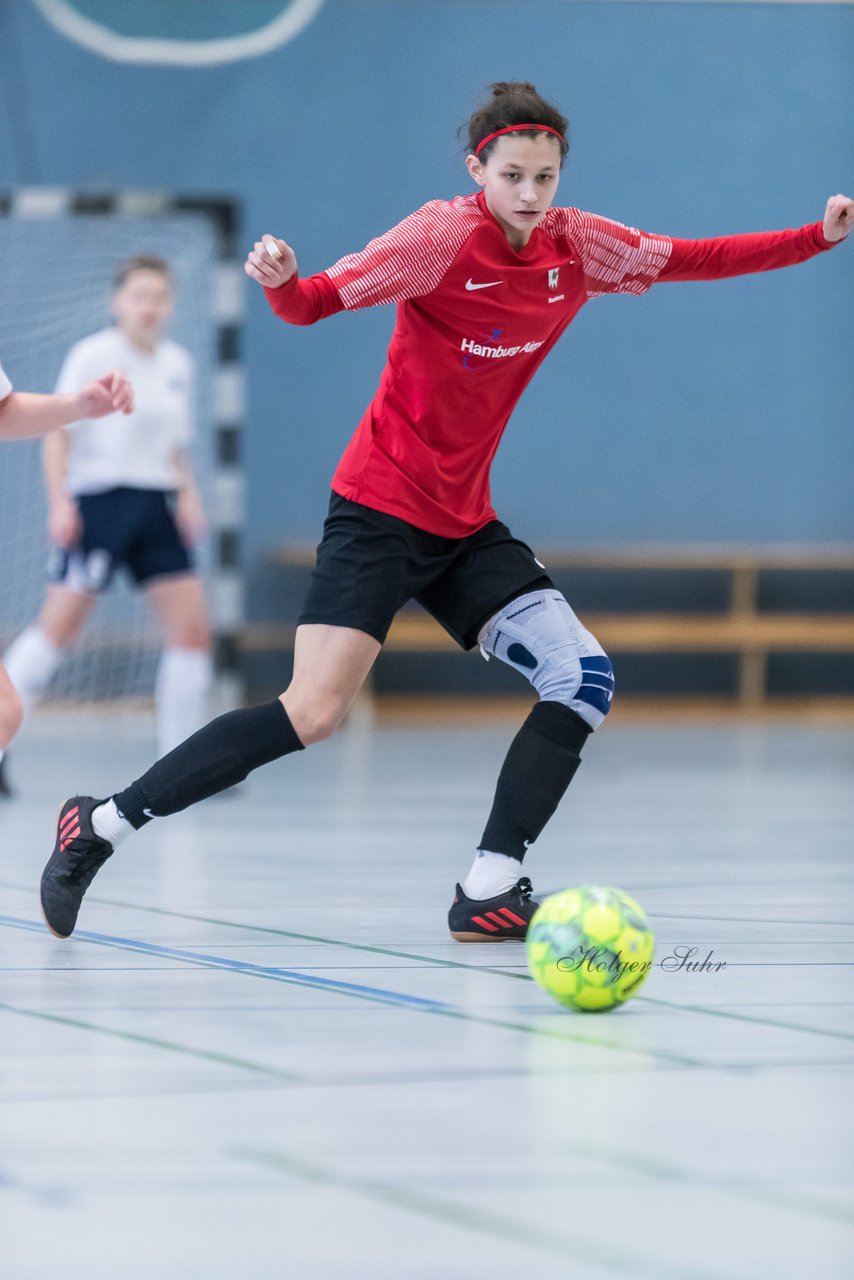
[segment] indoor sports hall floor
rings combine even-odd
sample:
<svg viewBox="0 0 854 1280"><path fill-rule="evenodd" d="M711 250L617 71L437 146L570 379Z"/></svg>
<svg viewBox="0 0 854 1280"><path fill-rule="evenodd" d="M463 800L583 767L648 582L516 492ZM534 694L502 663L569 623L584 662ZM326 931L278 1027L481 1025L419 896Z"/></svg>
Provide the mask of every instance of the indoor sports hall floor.
<svg viewBox="0 0 854 1280"><path fill-rule="evenodd" d="M775 724L650 725L617 718L594 741L563 809L528 857L540 893L584 881L618 884L637 896L653 918L659 961L684 944L727 964L718 974L653 971L641 995L613 1015L574 1015L551 1003L527 978L521 946L465 947L449 941L444 919L455 878L466 870L515 721L462 726L352 723L338 738L255 775L244 790L150 827L108 863L93 885L74 940L58 942L42 927L35 890L59 801L75 788L104 793L129 780L150 758L149 722L39 717L12 756L21 799L0 807L0 1062L0 1272L5 1280L203 1280L292 1276L304 1280L502 1280L535 1273L568 1280L821 1279L847 1274L854 1251L852 1194L854 1019L850 995L854 947L854 731Z"/></svg>

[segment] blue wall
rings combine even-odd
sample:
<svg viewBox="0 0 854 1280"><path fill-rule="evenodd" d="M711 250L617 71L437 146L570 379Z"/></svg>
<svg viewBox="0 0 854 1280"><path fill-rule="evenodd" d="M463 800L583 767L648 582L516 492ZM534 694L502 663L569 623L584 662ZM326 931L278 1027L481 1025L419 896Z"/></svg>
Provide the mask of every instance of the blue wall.
<svg viewBox="0 0 854 1280"><path fill-rule="evenodd" d="M234 193L244 201L247 240L269 229L294 243L303 272L322 269L426 200L469 189L456 132L483 85L495 78L532 78L570 114L573 147L558 198L654 231L693 236L802 224L820 218L828 195L854 187L854 118L849 108L854 68L854 6L507 1L333 0L295 41L256 61L193 71L115 65L66 42L23 0L7 0L0 17L0 45L17 49L24 95L13 136L5 98L0 170L9 182L146 185ZM601 299L584 309L519 406L496 462L493 493L500 513L524 537L545 544L575 541L844 539L854 537L854 364L851 347L854 244L790 271L722 283L660 286L642 299ZM312 330L292 330L278 323L249 282L249 550L254 565L277 540L316 538L334 465L376 384L393 316L392 309L339 316Z"/></svg>

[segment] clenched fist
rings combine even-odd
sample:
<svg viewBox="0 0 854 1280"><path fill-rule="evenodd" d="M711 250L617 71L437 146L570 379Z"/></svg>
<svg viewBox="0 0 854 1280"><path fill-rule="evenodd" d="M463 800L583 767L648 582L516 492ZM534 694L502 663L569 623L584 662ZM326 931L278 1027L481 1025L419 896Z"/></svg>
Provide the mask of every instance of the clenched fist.
<svg viewBox="0 0 854 1280"><path fill-rule="evenodd" d="M823 233L827 241L834 242L844 239L849 233L854 223L854 200L839 193L828 200L823 221Z"/></svg>
<svg viewBox="0 0 854 1280"><path fill-rule="evenodd" d="M96 419L118 411L129 415L133 410L134 404L132 387L119 371L113 371L82 388L74 398L77 419Z"/></svg>
<svg viewBox="0 0 854 1280"><path fill-rule="evenodd" d="M294 251L285 241L268 234L254 244L253 248L248 254L244 267L246 274L268 288L277 288L284 284L296 274L297 264Z"/></svg>

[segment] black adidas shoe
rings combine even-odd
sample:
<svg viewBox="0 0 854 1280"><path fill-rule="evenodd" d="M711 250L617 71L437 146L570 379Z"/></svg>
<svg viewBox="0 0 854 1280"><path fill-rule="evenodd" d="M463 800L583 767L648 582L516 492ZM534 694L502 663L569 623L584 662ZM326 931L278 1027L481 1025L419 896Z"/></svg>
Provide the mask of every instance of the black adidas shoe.
<svg viewBox="0 0 854 1280"><path fill-rule="evenodd" d="M452 938L460 942L496 942L510 939L523 940L526 936L528 925L539 905L531 899L532 887L531 880L523 876L513 888L498 896L485 900L468 899L458 883L456 887L456 895L447 917Z"/></svg>
<svg viewBox="0 0 854 1280"><path fill-rule="evenodd" d="M92 810L105 801L79 796L70 799L63 804L58 819L56 844L41 878L41 907L47 927L56 937L65 938L73 933L83 896L99 868L114 851L110 842L96 835L91 822Z"/></svg>
<svg viewBox="0 0 854 1280"><path fill-rule="evenodd" d="M0 799L10 799L14 797L14 789L9 781L8 770L8 754L5 754L0 761Z"/></svg>

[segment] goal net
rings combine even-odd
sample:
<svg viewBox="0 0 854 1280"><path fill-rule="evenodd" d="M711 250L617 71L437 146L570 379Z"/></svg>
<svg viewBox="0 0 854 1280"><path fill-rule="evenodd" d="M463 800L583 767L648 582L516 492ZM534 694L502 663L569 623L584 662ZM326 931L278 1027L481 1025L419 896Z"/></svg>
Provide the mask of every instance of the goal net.
<svg viewBox="0 0 854 1280"><path fill-rule="evenodd" d="M213 398L217 332L214 302L217 256L216 229L203 213L170 213L159 216L130 216L110 212L29 216L6 201L6 215L0 217L0 360L16 390L50 392L70 345L110 323L109 299L114 269L120 261L139 254L152 254L168 260L174 275L176 306L168 332L195 358L198 373L195 436L191 451L193 470L212 525L216 434ZM141 599L121 572L97 605L81 636L69 651L46 696L53 703L89 703L106 700L149 700L160 646L158 632ZM49 546L46 529L46 503L41 474L41 441L0 444L0 541L4 569L0 582L0 654L21 629L36 619L44 596ZM204 579L209 572L211 553L210 538L195 548L196 563Z"/></svg>

